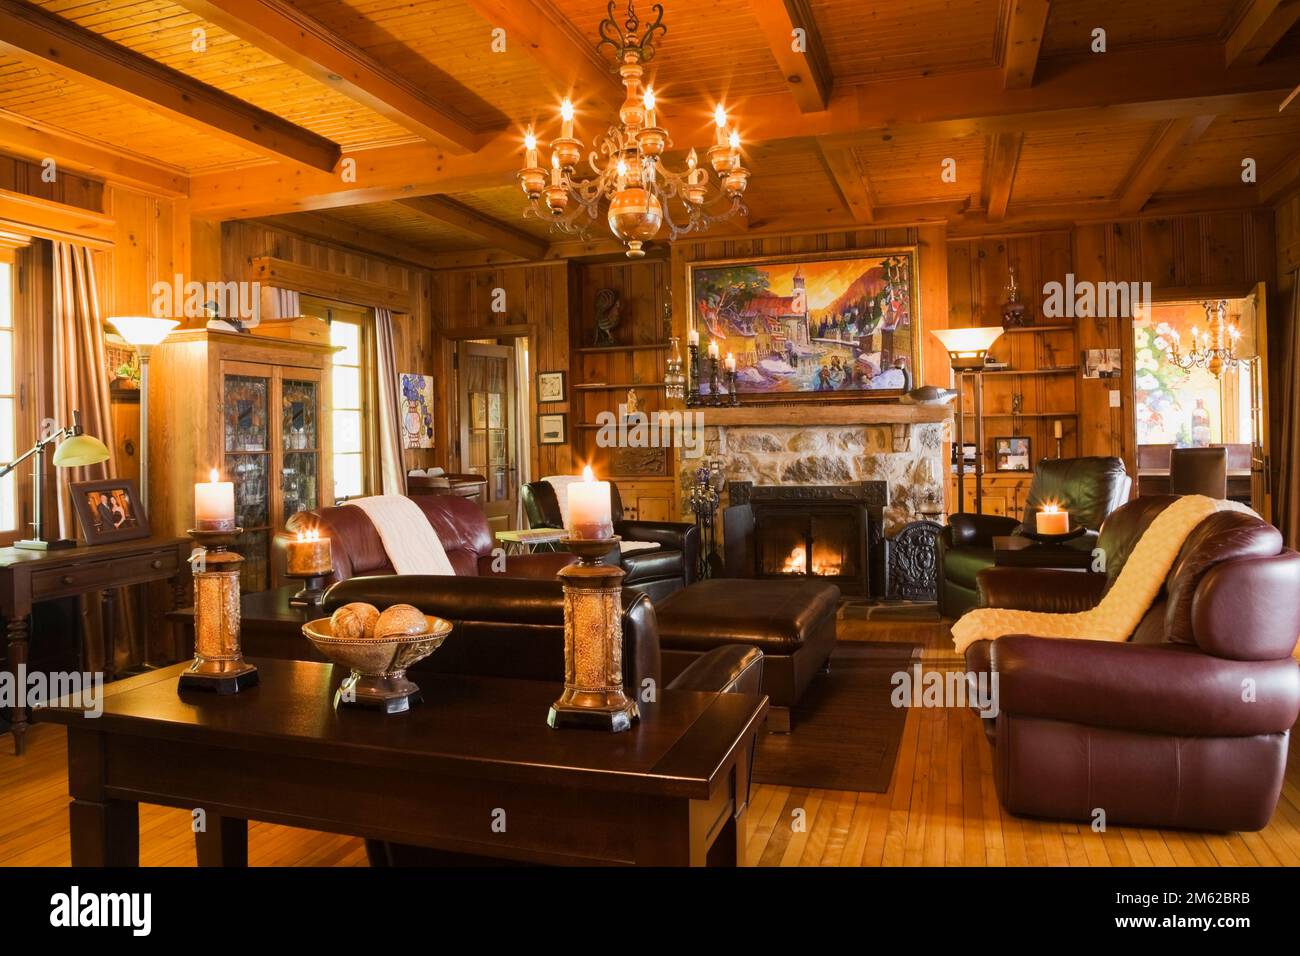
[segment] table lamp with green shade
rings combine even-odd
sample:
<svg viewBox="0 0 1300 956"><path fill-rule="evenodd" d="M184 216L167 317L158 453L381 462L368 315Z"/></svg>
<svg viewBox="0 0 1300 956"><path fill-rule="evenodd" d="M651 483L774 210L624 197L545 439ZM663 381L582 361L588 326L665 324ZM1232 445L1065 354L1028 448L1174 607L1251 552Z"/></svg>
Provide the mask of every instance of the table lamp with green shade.
<svg viewBox="0 0 1300 956"><path fill-rule="evenodd" d="M0 478L7 476L28 458L36 457L33 473L34 487L34 532L32 538L15 542L15 547L30 550L52 550L75 546L75 541L66 539L43 540L43 491L45 474L44 461L45 450L51 445L57 444L53 457L54 466L64 468L79 467L100 463L109 459L110 453L106 445L95 437L85 434L82 428L80 411L73 410L73 425L52 431L21 456L8 464L0 465Z"/></svg>

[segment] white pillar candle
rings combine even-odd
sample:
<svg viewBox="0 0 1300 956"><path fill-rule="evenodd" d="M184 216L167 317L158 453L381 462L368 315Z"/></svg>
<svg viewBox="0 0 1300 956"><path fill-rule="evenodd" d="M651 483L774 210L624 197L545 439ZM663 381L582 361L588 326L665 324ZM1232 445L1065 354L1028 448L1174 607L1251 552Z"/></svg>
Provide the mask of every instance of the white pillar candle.
<svg viewBox="0 0 1300 956"><path fill-rule="evenodd" d="M698 330L694 328L688 329L688 345L698 347L700 336Z"/></svg>
<svg viewBox="0 0 1300 956"><path fill-rule="evenodd" d="M708 347L707 351L710 358L715 360L719 358L720 352L717 340L711 338Z"/></svg>
<svg viewBox="0 0 1300 956"><path fill-rule="evenodd" d="M235 509L233 483L228 481L220 481L218 471L214 468L210 473L210 481L206 483L196 483L194 490L195 526L197 530L214 531L230 531L235 529Z"/></svg>
<svg viewBox="0 0 1300 956"><path fill-rule="evenodd" d="M1039 535L1062 535L1069 532L1069 512L1062 510L1056 503L1048 503L1039 511L1036 517L1036 530Z"/></svg>
<svg viewBox="0 0 1300 956"><path fill-rule="evenodd" d="M582 539L605 539L613 536L611 512L610 482L595 480L591 469L589 465L583 469L583 481L570 483L567 490L568 500L569 531L572 537Z"/></svg>

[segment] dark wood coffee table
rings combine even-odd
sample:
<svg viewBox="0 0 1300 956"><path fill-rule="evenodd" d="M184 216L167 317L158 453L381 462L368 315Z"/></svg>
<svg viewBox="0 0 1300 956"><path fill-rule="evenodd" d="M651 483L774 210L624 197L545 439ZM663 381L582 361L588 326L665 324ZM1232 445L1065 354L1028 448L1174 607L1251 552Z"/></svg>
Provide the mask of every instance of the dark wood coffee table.
<svg viewBox="0 0 1300 956"><path fill-rule="evenodd" d="M260 685L232 697L176 689L181 664L107 686L102 716L92 719L65 703L36 709L35 719L68 728L71 852L73 866L138 865L138 803L204 810L207 829L195 837L199 865L246 865L248 819L510 860L568 864L737 865L743 863L752 748L768 708L766 697L664 690L631 731L618 734L548 728L545 714L561 687L546 682L421 675L425 703L398 717L332 706L333 690L346 673L332 664L258 659Z"/></svg>
<svg viewBox="0 0 1300 956"><path fill-rule="evenodd" d="M1040 542L1020 535L998 536L993 537L994 565L1001 567L1019 567L1085 570L1090 568L1092 561L1091 549L1085 549L1067 544L1056 544Z"/></svg>

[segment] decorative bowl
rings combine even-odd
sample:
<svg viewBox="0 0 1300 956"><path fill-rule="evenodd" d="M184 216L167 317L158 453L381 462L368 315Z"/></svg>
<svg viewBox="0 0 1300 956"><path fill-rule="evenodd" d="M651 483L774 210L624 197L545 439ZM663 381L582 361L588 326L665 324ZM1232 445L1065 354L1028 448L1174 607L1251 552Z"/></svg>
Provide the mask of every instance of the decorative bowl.
<svg viewBox="0 0 1300 956"><path fill-rule="evenodd" d="M430 654L441 645L453 628L452 622L426 614L427 629L424 633L375 639L347 639L334 637L331 619L325 618L309 621L302 628L304 634L323 655L333 662L350 669L350 676L343 681L335 695L335 705L374 708L389 714L403 712L422 699L418 685L406 678L407 669Z"/></svg>

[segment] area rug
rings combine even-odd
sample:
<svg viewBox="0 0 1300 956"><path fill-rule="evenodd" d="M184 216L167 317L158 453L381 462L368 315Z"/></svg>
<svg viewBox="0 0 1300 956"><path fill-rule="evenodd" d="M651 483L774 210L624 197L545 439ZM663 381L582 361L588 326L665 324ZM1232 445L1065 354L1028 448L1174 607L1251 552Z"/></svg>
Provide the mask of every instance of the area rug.
<svg viewBox="0 0 1300 956"><path fill-rule="evenodd" d="M882 793L888 789L908 710L891 706L892 675L911 666L920 656L923 646L914 643L846 642L838 644L830 659L830 671L816 677L793 712L791 734L766 734L759 742L753 776L754 782L792 787Z"/></svg>

